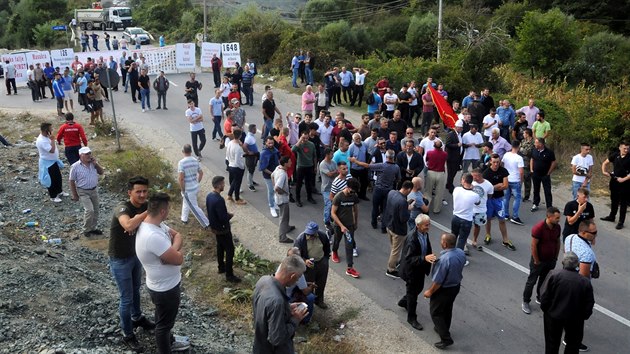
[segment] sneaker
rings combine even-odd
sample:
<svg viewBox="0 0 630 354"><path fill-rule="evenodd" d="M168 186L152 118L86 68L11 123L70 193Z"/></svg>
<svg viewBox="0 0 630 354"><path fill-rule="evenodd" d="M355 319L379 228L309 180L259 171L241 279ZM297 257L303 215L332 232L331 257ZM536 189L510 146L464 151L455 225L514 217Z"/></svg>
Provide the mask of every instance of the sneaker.
<svg viewBox="0 0 630 354"><path fill-rule="evenodd" d="M334 252L333 250L331 258L332 262L336 263L340 263L340 260L338 256L337 252Z"/></svg>
<svg viewBox="0 0 630 354"><path fill-rule="evenodd" d="M515 224L520 225L524 225L524 224L520 218L517 217L513 218L515 217L511 218L510 217L509 221Z"/></svg>
<svg viewBox="0 0 630 354"><path fill-rule="evenodd" d="M538 206L534 204L534 206L533 204L530 210L532 212L534 212L538 210Z"/></svg>
<svg viewBox="0 0 630 354"><path fill-rule="evenodd" d="M67 197L71 196L69 194L65 192L62 192L58 194L57 197Z"/></svg>
<svg viewBox="0 0 630 354"><path fill-rule="evenodd" d="M186 342L190 343L190 338L187 336L173 335L175 342Z"/></svg>
<svg viewBox="0 0 630 354"><path fill-rule="evenodd" d="M272 217L277 218L278 216L278 214L275 208L273 207L270 208L270 212L272 216Z"/></svg>
<svg viewBox="0 0 630 354"><path fill-rule="evenodd" d="M98 235L103 235L103 231L99 229L95 229L88 232L91 234Z"/></svg>
<svg viewBox="0 0 630 354"><path fill-rule="evenodd" d="M469 265L470 263L467 259L464 265L465 267Z"/></svg>
<svg viewBox="0 0 630 354"><path fill-rule="evenodd" d="M491 241L491 236L490 234L486 234L484 240L484 242L487 246Z"/></svg>
<svg viewBox="0 0 630 354"><path fill-rule="evenodd" d="M448 202L446 200L442 200L442 204L445 206L449 205L448 204Z"/></svg>
<svg viewBox="0 0 630 354"><path fill-rule="evenodd" d="M399 279L400 277L398 271L394 270L395 271L391 271L387 270L386 272L386 276L387 276L394 279Z"/></svg>
<svg viewBox="0 0 630 354"><path fill-rule="evenodd" d="M539 298L537 296L535 300L536 304L540 305L541 303Z"/></svg>
<svg viewBox="0 0 630 354"><path fill-rule="evenodd" d="M589 351L589 347L585 345L582 343L580 343L579 347L579 351L581 352L585 352ZM566 346L566 342L563 338L562 343L562 344Z"/></svg>
<svg viewBox="0 0 630 354"><path fill-rule="evenodd" d="M145 330L150 330L154 329L156 325L153 321L151 321L144 316L137 320L132 320L132 324L134 329L140 327L141 327Z"/></svg>
<svg viewBox="0 0 630 354"><path fill-rule="evenodd" d="M259 183L255 182L257 181L252 181L253 185L255 186L259 186Z"/></svg>
<svg viewBox="0 0 630 354"><path fill-rule="evenodd" d="M234 275L230 275L232 276L226 276L226 280L231 283L240 283L242 279Z"/></svg>
<svg viewBox="0 0 630 354"><path fill-rule="evenodd" d="M234 200L232 196L228 196L226 199L231 202L234 202Z"/></svg>
<svg viewBox="0 0 630 354"><path fill-rule="evenodd" d="M466 244L464 247L464 251L465 255L469 256L470 254L469 250Z"/></svg>
<svg viewBox="0 0 630 354"><path fill-rule="evenodd" d="M127 336L123 337L123 342L128 348L136 353L142 353L144 352L144 348L138 341L135 335L130 335L132 336Z"/></svg>
<svg viewBox="0 0 630 354"><path fill-rule="evenodd" d="M359 255L358 250L359 249L355 248L353 250L353 257L358 257Z"/></svg>
<svg viewBox="0 0 630 354"><path fill-rule="evenodd" d="M615 229L620 230L624 227L624 224L622 223L618 223L615 227Z"/></svg>
<svg viewBox="0 0 630 354"><path fill-rule="evenodd" d="M145 109L142 109L142 112L145 113L146 112Z"/></svg>
<svg viewBox="0 0 630 354"><path fill-rule="evenodd" d="M358 278L360 277L360 273L356 271L353 267L349 267L351 268L347 268L346 273L346 275L348 275L354 278Z"/></svg>
<svg viewBox="0 0 630 354"><path fill-rule="evenodd" d="M256 192L256 189L253 185L248 187L249 191Z"/></svg>
<svg viewBox="0 0 630 354"><path fill-rule="evenodd" d="M515 251L516 249L515 247L509 239L507 242L504 242L502 243L504 247L505 247L512 251Z"/></svg>
<svg viewBox="0 0 630 354"><path fill-rule="evenodd" d="M523 302L521 308L523 312L527 314L531 314L531 309L529 303L525 302Z"/></svg>
<svg viewBox="0 0 630 354"><path fill-rule="evenodd" d="M180 342L176 341L171 344L171 351L176 352L182 351L186 350L190 348L190 342Z"/></svg>
<svg viewBox="0 0 630 354"><path fill-rule="evenodd" d="M56 198L51 198L51 201L55 203L61 203L62 201L63 200L58 197L54 197Z"/></svg>

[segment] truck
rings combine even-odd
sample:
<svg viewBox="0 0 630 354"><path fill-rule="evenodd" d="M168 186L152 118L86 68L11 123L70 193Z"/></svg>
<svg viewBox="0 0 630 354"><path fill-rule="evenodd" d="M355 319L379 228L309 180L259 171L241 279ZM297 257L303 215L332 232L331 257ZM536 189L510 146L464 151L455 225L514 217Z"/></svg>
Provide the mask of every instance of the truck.
<svg viewBox="0 0 630 354"><path fill-rule="evenodd" d="M75 18L77 26L84 30L92 30L96 29L105 30L111 30L115 31L119 29L124 29L133 26L133 21L130 7L110 7L108 8L75 9Z"/></svg>

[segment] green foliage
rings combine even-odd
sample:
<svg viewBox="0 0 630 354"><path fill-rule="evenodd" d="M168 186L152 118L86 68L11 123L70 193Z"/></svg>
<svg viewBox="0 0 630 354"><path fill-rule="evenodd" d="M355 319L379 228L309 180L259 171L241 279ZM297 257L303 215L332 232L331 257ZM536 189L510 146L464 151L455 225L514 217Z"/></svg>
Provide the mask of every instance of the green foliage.
<svg viewBox="0 0 630 354"><path fill-rule="evenodd" d="M180 26L176 28L176 30L168 34L167 38L176 42L194 42L196 33L200 33L203 32L203 14L199 8L194 8L184 11L181 15Z"/></svg>
<svg viewBox="0 0 630 354"><path fill-rule="evenodd" d="M413 56L420 56L425 58L429 58L433 57L437 47L437 39L438 19L436 15L431 12L428 12L421 16L416 15L412 16L406 33L405 43L410 50Z"/></svg>
<svg viewBox="0 0 630 354"><path fill-rule="evenodd" d="M0 14L0 19L4 17L5 21L0 21L0 47L5 47L10 49L25 48L35 44L34 31L37 25L53 20L57 20L60 14L58 9L64 9L66 5L65 0L20 0L19 2L9 3L9 10L4 14ZM64 24L67 23L64 19L54 24Z"/></svg>
<svg viewBox="0 0 630 354"><path fill-rule="evenodd" d="M275 271L276 265L272 262L268 260L260 258L260 257L244 247L240 244L235 248L234 255L234 263L244 270L250 273L259 275L270 274Z"/></svg>
<svg viewBox="0 0 630 354"><path fill-rule="evenodd" d="M515 47L515 63L524 69L531 69L536 71L541 75L553 78L558 77L561 73L559 69L563 63L570 59L578 46L577 26L573 18L566 15L556 8L544 13L536 11L527 12L521 24L517 27L518 41Z"/></svg>
<svg viewBox="0 0 630 354"><path fill-rule="evenodd" d="M255 58L258 64L264 64L268 63L273 55L277 50L280 44L280 39L277 32L270 30L264 30L266 31L248 33L242 36L240 43L241 45L242 57L246 57Z"/></svg>
<svg viewBox="0 0 630 354"><path fill-rule="evenodd" d="M600 86L607 83L614 84L619 84L630 77L630 68L628 65L628 56L630 53L630 39L620 35L607 32L601 32L585 38L573 61L565 66L565 70L568 74L568 80L572 83L578 83L583 80L587 83Z"/></svg>
<svg viewBox="0 0 630 354"><path fill-rule="evenodd" d="M160 34L167 33L181 25L188 26L192 25L189 23L181 23L182 15L185 9L191 9L189 0L172 0L158 1L138 0L139 6L133 7L134 11L132 13L134 20L146 30ZM200 26L204 24L202 22Z"/></svg>
<svg viewBox="0 0 630 354"><path fill-rule="evenodd" d="M303 28L309 31L316 31L342 16L347 11L346 2L333 0L313 0L307 2L301 14L301 21Z"/></svg>
<svg viewBox="0 0 630 354"><path fill-rule="evenodd" d="M388 43L394 41L405 42L406 36L410 21L410 17L399 15L400 16L383 14L375 14L374 18L379 19L371 23L369 34L372 39L373 48L379 48L384 49Z"/></svg>
<svg viewBox="0 0 630 354"><path fill-rule="evenodd" d="M526 13L530 8L530 6L524 2L508 1L495 10L492 16L492 21L506 30L509 35L513 37L516 35L516 27L523 19Z"/></svg>
<svg viewBox="0 0 630 354"><path fill-rule="evenodd" d="M48 21L41 24L36 25L33 29L33 37L35 42L38 47L48 49L52 47L57 41L60 37L59 34L61 33L65 34L65 32L60 32L52 30L52 26L58 25L58 21Z"/></svg>

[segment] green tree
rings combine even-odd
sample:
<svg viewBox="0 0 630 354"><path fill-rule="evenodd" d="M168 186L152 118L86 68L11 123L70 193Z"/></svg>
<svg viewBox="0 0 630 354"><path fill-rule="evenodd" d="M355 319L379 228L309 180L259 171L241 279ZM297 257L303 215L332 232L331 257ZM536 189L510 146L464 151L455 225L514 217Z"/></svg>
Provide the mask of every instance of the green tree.
<svg viewBox="0 0 630 354"><path fill-rule="evenodd" d="M11 11L6 27L2 34L2 44L10 49L24 47L28 47L35 43L34 39L33 30L36 26L50 20L59 20L62 24L66 24L65 19L59 19L59 9L65 9L66 3L64 0L21 0L18 2L9 4Z"/></svg>
<svg viewBox="0 0 630 354"><path fill-rule="evenodd" d="M300 16L303 28L309 31L317 31L328 24L343 18L350 14L350 12L345 1L328 0L313 0L307 2Z"/></svg>
<svg viewBox="0 0 630 354"><path fill-rule="evenodd" d="M505 29L510 36L516 36L516 28L519 23L523 20L525 14L530 7L526 3L522 2L512 1L508 1L495 10L492 16L492 22L500 26Z"/></svg>
<svg viewBox="0 0 630 354"><path fill-rule="evenodd" d="M566 68L568 79L573 83L578 83L583 80L588 84L601 86L608 83L613 84L621 84L630 77L630 68L628 65L628 55L630 52L630 39L621 35L607 32L601 32L584 38L581 46L577 52L573 61Z"/></svg>
<svg viewBox="0 0 630 354"><path fill-rule="evenodd" d="M515 46L515 63L523 69L531 69L532 77L540 74L554 79L560 74L559 70L565 62L571 58L578 46L577 26L573 17L564 14L558 9L553 9L545 13L537 11L527 12L522 22L517 28L518 41Z"/></svg>
<svg viewBox="0 0 630 354"><path fill-rule="evenodd" d="M412 16L406 33L406 44L411 50L411 54L414 56L420 56L426 58L432 58L436 52L437 46L437 39L438 19L436 15L431 12L429 12L421 16L416 15Z"/></svg>
<svg viewBox="0 0 630 354"><path fill-rule="evenodd" d="M32 30L33 32L34 40L38 47L43 48L49 49L56 43L59 38L59 32L52 30L52 26L58 25L58 21L48 21L38 25Z"/></svg>

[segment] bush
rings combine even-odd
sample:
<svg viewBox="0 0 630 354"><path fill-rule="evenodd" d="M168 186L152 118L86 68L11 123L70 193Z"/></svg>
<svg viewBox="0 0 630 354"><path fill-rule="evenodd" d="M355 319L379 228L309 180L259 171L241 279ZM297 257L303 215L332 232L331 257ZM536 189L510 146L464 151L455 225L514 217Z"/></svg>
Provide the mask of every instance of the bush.
<svg viewBox="0 0 630 354"><path fill-rule="evenodd" d="M619 84L630 76L630 68L627 64L630 51L630 39L621 35L605 32L601 32L585 38L573 61L565 66L568 78L571 83L576 84L583 80L587 83L600 86L606 83Z"/></svg>
<svg viewBox="0 0 630 354"><path fill-rule="evenodd" d="M60 39L59 32L52 30L52 26L57 25L57 21L49 21L36 25L32 30L34 40L38 47L49 49ZM64 34L66 32L61 32Z"/></svg>
<svg viewBox="0 0 630 354"><path fill-rule="evenodd" d="M406 34L405 43L410 50L412 56L420 56L425 58L429 58L433 57L437 50L437 37L438 19L436 15L430 12L429 12L421 16L412 15Z"/></svg>

